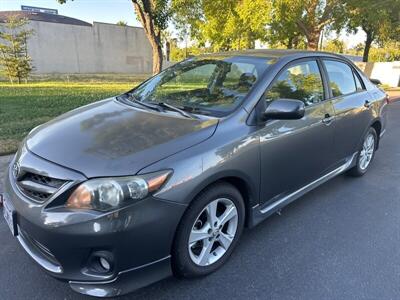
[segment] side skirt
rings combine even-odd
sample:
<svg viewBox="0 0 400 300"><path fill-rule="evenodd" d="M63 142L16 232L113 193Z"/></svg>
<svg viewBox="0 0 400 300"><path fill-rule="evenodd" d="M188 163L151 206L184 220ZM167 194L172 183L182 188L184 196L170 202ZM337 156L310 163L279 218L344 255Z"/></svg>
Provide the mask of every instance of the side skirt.
<svg viewBox="0 0 400 300"><path fill-rule="evenodd" d="M339 167L332 171L319 178L297 190L287 195L285 195L281 198L272 203L268 203L265 205L258 205L252 208L252 213L250 225L249 227L252 227L258 224L265 219L281 209L292 202L296 200L308 192L314 189L329 180L344 172L354 166L356 161L357 152L348 158L347 158L345 163Z"/></svg>

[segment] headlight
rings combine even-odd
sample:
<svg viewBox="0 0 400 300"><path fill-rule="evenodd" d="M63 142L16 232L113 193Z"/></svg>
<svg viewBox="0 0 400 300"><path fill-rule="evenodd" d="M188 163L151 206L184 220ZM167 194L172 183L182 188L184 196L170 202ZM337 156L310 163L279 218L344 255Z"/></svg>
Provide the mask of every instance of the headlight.
<svg viewBox="0 0 400 300"><path fill-rule="evenodd" d="M88 180L77 187L66 202L66 207L77 209L92 209L104 211L119 207L124 204L128 204L145 198L148 194L156 191L165 183L172 172L171 170L168 170L140 176L124 177L104 178Z"/></svg>

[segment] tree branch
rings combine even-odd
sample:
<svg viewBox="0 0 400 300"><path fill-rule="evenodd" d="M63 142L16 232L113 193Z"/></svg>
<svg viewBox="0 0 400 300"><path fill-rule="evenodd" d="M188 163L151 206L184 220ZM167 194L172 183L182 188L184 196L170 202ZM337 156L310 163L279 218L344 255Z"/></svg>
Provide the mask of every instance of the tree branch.
<svg viewBox="0 0 400 300"><path fill-rule="evenodd" d="M308 38L310 37L310 33L308 29L305 25L302 20L296 20L296 23L298 26L303 32L306 36Z"/></svg>
<svg viewBox="0 0 400 300"><path fill-rule="evenodd" d="M317 29L321 29L325 26L332 23L334 20L334 18L332 17L328 19L326 19L326 20L319 23L317 27L319 28Z"/></svg>
<svg viewBox="0 0 400 300"><path fill-rule="evenodd" d="M139 3L135 0L132 0L133 5L143 27L146 32L146 34L149 34L149 29L150 29L147 23L147 21L144 14L143 10Z"/></svg>

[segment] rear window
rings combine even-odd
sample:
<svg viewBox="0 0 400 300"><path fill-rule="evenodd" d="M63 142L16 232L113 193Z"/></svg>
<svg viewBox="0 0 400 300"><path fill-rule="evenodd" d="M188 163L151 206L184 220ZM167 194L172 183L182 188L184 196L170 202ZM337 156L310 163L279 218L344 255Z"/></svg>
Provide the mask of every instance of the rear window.
<svg viewBox="0 0 400 300"><path fill-rule="evenodd" d="M325 67L326 67L329 79L329 84L331 88L334 97L336 97L353 93L357 91L356 83L354 78L353 71L350 66L344 63L338 61L330 60L324 60Z"/></svg>

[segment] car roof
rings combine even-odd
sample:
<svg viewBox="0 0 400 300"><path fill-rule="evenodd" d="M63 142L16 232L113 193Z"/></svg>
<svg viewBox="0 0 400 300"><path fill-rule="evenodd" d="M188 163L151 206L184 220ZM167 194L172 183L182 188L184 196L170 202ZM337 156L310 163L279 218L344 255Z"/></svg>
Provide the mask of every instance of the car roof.
<svg viewBox="0 0 400 300"><path fill-rule="evenodd" d="M253 50L229 51L225 52L213 53L201 55L201 57L232 57L239 56L256 57L270 59L278 59L283 57L298 58L317 56L325 56L343 59L348 59L344 56L328 52L318 51L297 50L291 49L251 49Z"/></svg>

